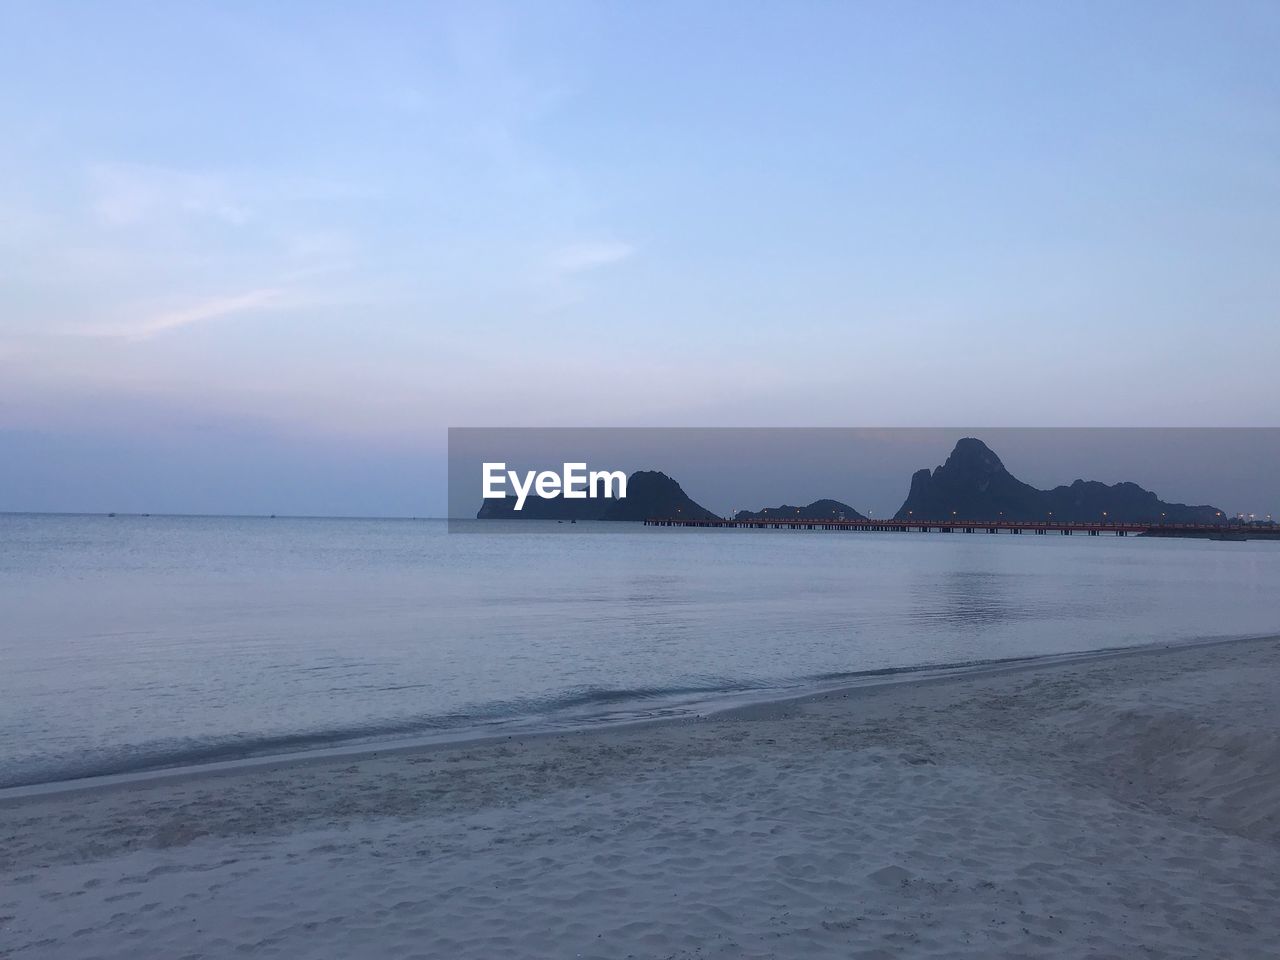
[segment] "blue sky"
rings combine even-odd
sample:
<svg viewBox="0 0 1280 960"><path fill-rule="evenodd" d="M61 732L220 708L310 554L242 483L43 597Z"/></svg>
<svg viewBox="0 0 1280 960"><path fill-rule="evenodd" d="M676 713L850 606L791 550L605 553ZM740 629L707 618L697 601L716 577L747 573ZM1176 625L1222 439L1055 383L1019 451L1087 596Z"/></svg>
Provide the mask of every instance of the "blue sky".
<svg viewBox="0 0 1280 960"><path fill-rule="evenodd" d="M1276 425L1280 331L1280 8L1270 3L1013 3L81 4L5 2L0 12L0 398L0 509L261 510L267 512L426 513L442 502L444 431L448 425Z"/></svg>

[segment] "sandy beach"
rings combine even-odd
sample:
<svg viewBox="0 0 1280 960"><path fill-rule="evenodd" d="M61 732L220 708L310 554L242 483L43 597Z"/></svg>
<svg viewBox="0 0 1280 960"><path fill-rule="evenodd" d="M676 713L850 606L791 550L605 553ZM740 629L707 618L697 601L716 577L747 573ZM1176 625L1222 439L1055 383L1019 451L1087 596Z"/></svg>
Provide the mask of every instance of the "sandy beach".
<svg viewBox="0 0 1280 960"><path fill-rule="evenodd" d="M1280 639L1168 648L842 692L692 721L434 749L401 750L174 777L0 802L0 955L20 958L165 957L693 958L698 957L1263 957L1280 955L1280 762Z"/></svg>

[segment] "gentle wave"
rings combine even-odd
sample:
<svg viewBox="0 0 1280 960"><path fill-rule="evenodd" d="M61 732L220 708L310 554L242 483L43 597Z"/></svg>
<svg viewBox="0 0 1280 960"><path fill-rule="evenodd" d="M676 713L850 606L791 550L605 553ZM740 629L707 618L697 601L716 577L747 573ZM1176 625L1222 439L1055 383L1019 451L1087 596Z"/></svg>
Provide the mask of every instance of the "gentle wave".
<svg viewBox="0 0 1280 960"><path fill-rule="evenodd" d="M116 776L280 754L285 755L350 744L370 743L448 733L460 736L479 733L497 726L544 721L550 729L561 723L604 722L609 718L583 708L628 705L638 706L681 697L708 696L750 689L738 683L670 687L580 688L555 697L528 698L484 704L459 712L277 734L243 734L205 739L165 739L132 744L88 755L19 759L9 770L0 770L0 789L108 776Z"/></svg>
<svg viewBox="0 0 1280 960"><path fill-rule="evenodd" d="M19 761L12 770L0 770L0 789L53 784L67 781L136 774L272 756L289 756L332 747L387 744L435 735L452 739L516 729L525 732L693 715L723 705L731 695L755 694L758 700L800 695L836 685L928 672L954 670L1042 659L1036 656L813 674L779 685L732 681L671 686L574 688L554 696L522 698L477 705L461 712L269 735L247 733L208 739L155 740L86 755ZM608 711L590 709L608 707Z"/></svg>

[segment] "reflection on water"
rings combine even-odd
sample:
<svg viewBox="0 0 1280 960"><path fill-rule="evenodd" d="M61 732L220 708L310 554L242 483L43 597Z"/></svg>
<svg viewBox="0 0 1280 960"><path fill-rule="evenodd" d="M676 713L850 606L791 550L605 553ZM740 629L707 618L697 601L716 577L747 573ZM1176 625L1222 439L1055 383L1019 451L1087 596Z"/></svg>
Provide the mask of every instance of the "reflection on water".
<svg viewBox="0 0 1280 960"><path fill-rule="evenodd" d="M1083 591L1074 591L1066 595L1035 597L1030 595L1016 574L1005 572L954 570L920 585L920 606L906 614L915 622L945 627L988 626L1015 621L1085 620L1093 618L1098 612L1097 598Z"/></svg>
<svg viewBox="0 0 1280 960"><path fill-rule="evenodd" d="M1280 544L1104 538L1051 538L635 528L608 537L584 523L568 535L450 536L438 521L385 521L1 516L0 529L0 782L310 746L350 738L486 729L521 718L592 720L686 707L725 690L779 687L822 676L1200 637L1280 632L1273 592L1280 575Z"/></svg>

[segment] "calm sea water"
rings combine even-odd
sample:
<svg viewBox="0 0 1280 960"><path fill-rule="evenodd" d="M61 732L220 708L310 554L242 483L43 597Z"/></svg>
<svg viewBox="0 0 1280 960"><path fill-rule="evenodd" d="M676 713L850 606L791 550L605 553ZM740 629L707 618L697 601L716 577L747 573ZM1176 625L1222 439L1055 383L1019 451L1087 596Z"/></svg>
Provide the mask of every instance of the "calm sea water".
<svg viewBox="0 0 1280 960"><path fill-rule="evenodd" d="M861 672L1045 654L1203 637L1280 633L1280 544L1072 537L691 530L582 524L547 534L458 535L440 521L46 516L0 515L0 785L14 785L376 739L465 734L640 717L689 710L742 691L789 692Z"/></svg>

